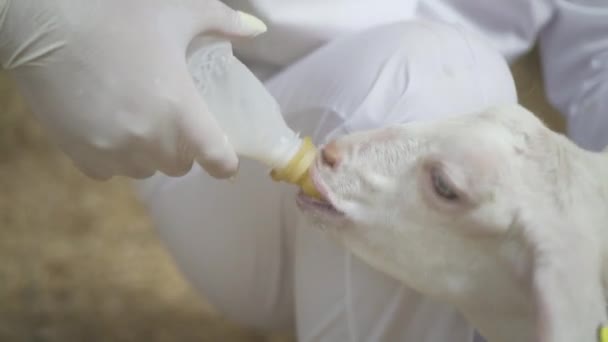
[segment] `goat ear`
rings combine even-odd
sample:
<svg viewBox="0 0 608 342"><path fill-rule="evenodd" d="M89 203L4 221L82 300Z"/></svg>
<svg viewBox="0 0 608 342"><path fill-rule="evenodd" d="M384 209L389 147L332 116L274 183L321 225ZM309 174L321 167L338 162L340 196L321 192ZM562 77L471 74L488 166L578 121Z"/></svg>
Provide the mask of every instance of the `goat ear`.
<svg viewBox="0 0 608 342"><path fill-rule="evenodd" d="M606 320L604 297L601 282L601 272L597 242L584 235L588 231L572 225L566 220L560 220L557 215L545 216L536 211L534 217L553 217L541 225L531 220L521 223L525 242L528 246L532 256L531 273L531 291L535 301L537 332L537 340L542 342L597 341L597 328Z"/></svg>

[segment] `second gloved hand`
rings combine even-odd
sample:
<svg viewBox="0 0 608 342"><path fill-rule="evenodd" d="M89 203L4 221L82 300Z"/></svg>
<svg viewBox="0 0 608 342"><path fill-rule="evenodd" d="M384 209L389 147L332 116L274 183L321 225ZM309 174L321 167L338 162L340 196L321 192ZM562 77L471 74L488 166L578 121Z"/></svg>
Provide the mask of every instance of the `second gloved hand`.
<svg viewBox="0 0 608 342"><path fill-rule="evenodd" d="M64 0L45 1L33 0L0 0L0 58L3 68L10 71L26 101L51 137L87 175L102 180L119 174L135 178L148 177L158 170L170 175L181 175L187 172L195 160L211 175L219 178L234 175L238 166L238 158L216 122L201 99L188 71L186 53L193 38L203 33L219 33L229 38L254 36L265 31L265 25L255 18L232 10L216 0L110 0L98 1Z"/></svg>

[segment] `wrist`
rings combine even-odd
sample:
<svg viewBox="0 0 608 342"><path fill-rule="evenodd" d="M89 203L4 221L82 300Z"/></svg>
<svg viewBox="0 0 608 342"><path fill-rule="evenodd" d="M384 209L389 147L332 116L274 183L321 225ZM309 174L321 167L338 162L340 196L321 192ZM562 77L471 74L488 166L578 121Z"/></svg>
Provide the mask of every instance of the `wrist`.
<svg viewBox="0 0 608 342"><path fill-rule="evenodd" d="M56 38L61 36L58 32L57 17L55 12L49 9L46 2L41 1L15 0L0 0L0 64L2 69L12 69L39 61L65 45L65 40Z"/></svg>
<svg viewBox="0 0 608 342"><path fill-rule="evenodd" d="M5 51L10 43L9 44L8 37L8 30L9 32L8 23L8 12L10 4L8 0L0 0L0 66L2 69L6 69L5 65L5 61L7 52Z"/></svg>

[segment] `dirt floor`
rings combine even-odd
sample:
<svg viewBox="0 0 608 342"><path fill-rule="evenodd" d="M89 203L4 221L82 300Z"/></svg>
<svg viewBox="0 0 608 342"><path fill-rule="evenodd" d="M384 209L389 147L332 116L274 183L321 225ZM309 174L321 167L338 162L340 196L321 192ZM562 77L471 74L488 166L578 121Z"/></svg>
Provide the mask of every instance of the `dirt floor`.
<svg viewBox="0 0 608 342"><path fill-rule="evenodd" d="M218 315L185 283L160 243L142 209L133 196L126 180L121 179L100 183L89 180L79 174L56 148L50 144L24 107L5 75L0 75L0 341L72 342L81 341L151 342L162 341L290 341L287 337L261 335L226 321ZM543 115L554 129L561 129L564 125L543 100L536 55L532 54L514 67L522 102Z"/></svg>

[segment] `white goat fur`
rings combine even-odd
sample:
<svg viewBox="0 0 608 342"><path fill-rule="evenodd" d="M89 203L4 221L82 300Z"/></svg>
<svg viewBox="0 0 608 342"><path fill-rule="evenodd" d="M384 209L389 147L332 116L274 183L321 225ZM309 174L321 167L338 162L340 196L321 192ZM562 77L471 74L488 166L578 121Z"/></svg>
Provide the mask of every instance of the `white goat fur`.
<svg viewBox="0 0 608 342"><path fill-rule="evenodd" d="M483 112L430 122L418 122L345 136L334 142L340 156L340 163L332 167L319 158L310 172L325 196L342 215L300 202L303 211L319 226L336 236L356 255L376 268L393 276L419 292L457 307L490 342L536 341L549 342L597 341L597 327L606 321L605 300L607 257L606 225L608 221L608 154L583 151L559 134L551 131L529 111L518 105L493 108ZM458 195L457 200L448 200L436 194L432 174Z"/></svg>

